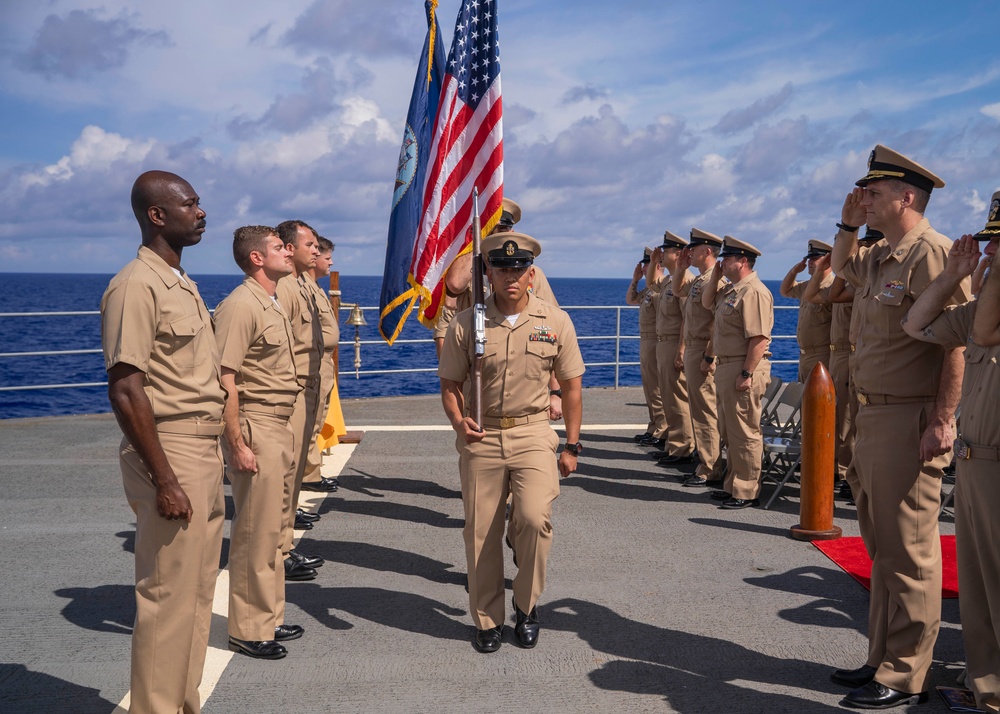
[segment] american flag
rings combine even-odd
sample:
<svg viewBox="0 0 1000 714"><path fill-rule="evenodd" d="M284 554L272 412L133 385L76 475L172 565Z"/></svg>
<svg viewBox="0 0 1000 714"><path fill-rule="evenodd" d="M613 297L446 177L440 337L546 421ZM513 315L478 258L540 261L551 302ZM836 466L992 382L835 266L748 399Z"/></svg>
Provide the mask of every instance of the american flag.
<svg viewBox="0 0 1000 714"><path fill-rule="evenodd" d="M443 290L443 276L451 262L471 241L473 187L479 189L482 230L486 235L500 219L503 191L503 143L498 31L495 0L463 0L458 16L452 46L445 65L445 73L430 153L431 164L426 175L423 191L423 212L414 249L412 274L421 295L420 321L431 326L438 316Z"/></svg>

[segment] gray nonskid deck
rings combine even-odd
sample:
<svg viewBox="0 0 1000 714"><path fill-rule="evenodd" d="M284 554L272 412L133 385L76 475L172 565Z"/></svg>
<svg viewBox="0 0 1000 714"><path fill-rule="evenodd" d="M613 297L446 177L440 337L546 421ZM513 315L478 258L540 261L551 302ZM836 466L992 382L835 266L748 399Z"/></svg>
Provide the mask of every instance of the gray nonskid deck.
<svg viewBox="0 0 1000 714"><path fill-rule="evenodd" d="M543 628L538 648L519 650L508 627L500 652L481 656L471 647L456 450L436 396L344 401L348 428L371 426L340 474L341 489L319 503L324 519L299 542L301 551L327 559L315 582L287 584L288 622L306 626L305 638L290 643L287 659L269 663L233 655L204 706L204 712L488 712L509 709L524 711L797 712L846 711L837 705L845 690L829 682L831 668L860 665L866 654L867 592L811 545L789 539L788 528L797 522L797 489L789 488L771 510L720 511L701 489L685 489L630 441L635 427L646 421L640 389L586 390L581 472L565 480L555 507L555 539L539 615ZM111 415L0 421L0 564L4 573L0 609L9 634L0 670L0 712L112 712L127 692L132 599L132 515L122 493L116 453L120 434ZM934 668L935 684L953 684L963 658L957 600L946 600ZM838 500L835 519L847 535L857 535L853 511ZM225 651L225 619L213 619L212 646ZM938 697L919 711L948 711ZM628 426L590 431L587 424ZM382 430L395 424L427 430ZM947 517L941 531L954 532Z"/></svg>

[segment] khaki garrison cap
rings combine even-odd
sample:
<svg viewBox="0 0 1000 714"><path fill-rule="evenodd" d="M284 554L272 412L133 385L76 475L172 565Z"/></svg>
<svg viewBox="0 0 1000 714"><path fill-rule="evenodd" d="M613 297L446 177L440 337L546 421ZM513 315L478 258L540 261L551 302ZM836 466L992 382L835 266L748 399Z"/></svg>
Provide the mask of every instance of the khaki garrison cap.
<svg viewBox="0 0 1000 714"><path fill-rule="evenodd" d="M535 257L541 253L541 247L538 241L528 235L514 232L504 232L494 234L482 239L481 250L489 265L495 268L525 268L531 266Z"/></svg>
<svg viewBox="0 0 1000 714"><path fill-rule="evenodd" d="M807 258L812 258L819 257L832 253L832 245L816 239L812 239L808 241L808 247Z"/></svg>
<svg viewBox="0 0 1000 714"><path fill-rule="evenodd" d="M720 258L728 256L760 256L762 252L749 243L739 240L727 234L724 238L723 248L720 253Z"/></svg>
<svg viewBox="0 0 1000 714"><path fill-rule="evenodd" d="M693 227L690 232L690 246L705 245L721 248L723 244L723 239L715 235Z"/></svg>
<svg viewBox="0 0 1000 714"><path fill-rule="evenodd" d="M924 190L929 193L935 188L943 188L945 184L943 180L922 166L902 155L880 144L871 151L868 163L868 174L856 182L857 186L865 187L870 182L883 179L896 178Z"/></svg>
<svg viewBox="0 0 1000 714"><path fill-rule="evenodd" d="M502 200L502 214L498 224L507 227L513 226L520 221L522 214L520 206L511 199L504 197Z"/></svg>
<svg viewBox="0 0 1000 714"><path fill-rule="evenodd" d="M1000 190L993 194L989 210L986 227L973 237L977 240L993 240L1000 237Z"/></svg>
<svg viewBox="0 0 1000 714"><path fill-rule="evenodd" d="M682 248L689 243L683 238L669 231L664 232L662 248Z"/></svg>

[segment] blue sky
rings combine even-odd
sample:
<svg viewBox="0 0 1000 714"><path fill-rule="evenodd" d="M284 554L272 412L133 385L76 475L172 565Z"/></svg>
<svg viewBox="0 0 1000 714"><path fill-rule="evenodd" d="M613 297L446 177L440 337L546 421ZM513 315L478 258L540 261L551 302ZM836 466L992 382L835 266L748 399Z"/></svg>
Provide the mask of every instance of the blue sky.
<svg viewBox="0 0 1000 714"><path fill-rule="evenodd" d="M934 226L951 237L982 228L990 194L1000 187L1000 55L995 49L1000 2L639 2L499 0L507 194L524 207L523 229L543 242L540 264L553 276L628 277L643 246L656 244L665 228L685 236L692 226L750 241L765 252L757 267L764 278L781 278L810 238L831 239L844 196L862 174L872 146L883 142L936 171L948 185L934 194L927 214ZM201 194L210 227L202 244L184 255L191 273L235 273L230 236L237 225L303 218L336 243L335 266L344 274L381 274L388 215L404 117L423 36L422 1L287 0L281 4L230 0L136 3L125 0L41 0L0 6L0 272L114 272L134 254L139 236L127 201L131 183L142 170L159 167L184 175ZM438 14L448 47L459 0L441 0Z"/></svg>

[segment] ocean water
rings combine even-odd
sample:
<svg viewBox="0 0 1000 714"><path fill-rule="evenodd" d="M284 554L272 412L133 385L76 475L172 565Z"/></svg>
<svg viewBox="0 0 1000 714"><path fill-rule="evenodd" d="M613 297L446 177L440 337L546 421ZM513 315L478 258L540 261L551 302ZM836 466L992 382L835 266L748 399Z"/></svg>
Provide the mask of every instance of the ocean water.
<svg viewBox="0 0 1000 714"><path fill-rule="evenodd" d="M433 343L401 344L402 340L429 339L432 335L412 314L398 341L390 348L379 337L377 308L381 282L380 276L339 276L343 303L375 308L363 311L368 324L359 329L360 340L379 344L361 344L362 371L437 367ZM0 313L75 311L96 311L111 275L85 274L1 274ZM97 316L0 317L0 353L100 349L100 320ZM101 353L74 355L14 357L0 356L0 387L107 381ZM64 389L0 391L0 418L13 418L110 412L105 386ZM356 379L353 372L354 344L340 344L340 370L352 372L340 376L341 399L437 393L439 384L433 371L411 374L363 375ZM600 279L548 278L562 306L624 306L629 277ZM568 309L580 337L614 336L619 315L617 310ZM213 309L243 278L239 275L192 275L207 305ZM581 349L586 363L615 362L615 340L581 340ZM590 366L584 376L584 387L614 386L614 366ZM774 335L794 335L797 311L776 309ZM621 335L638 336L637 309L628 307L620 311ZM775 359L797 359L797 344L792 340L775 340L771 348ZM620 340L619 361L638 362L638 339ZM639 368L621 367L618 384L626 387L640 384ZM796 365L774 365L773 372L786 380L796 378ZM765 281L775 295L775 306L796 304L777 295L778 281ZM354 340L354 328L341 324L341 342ZM347 320L348 310L341 310L341 323Z"/></svg>

